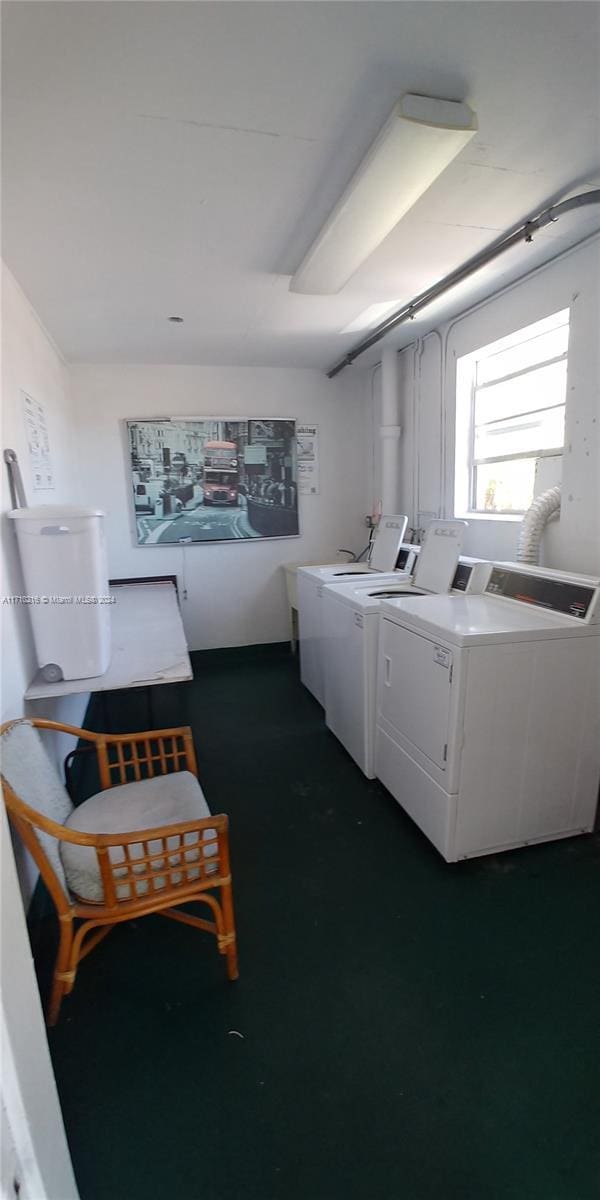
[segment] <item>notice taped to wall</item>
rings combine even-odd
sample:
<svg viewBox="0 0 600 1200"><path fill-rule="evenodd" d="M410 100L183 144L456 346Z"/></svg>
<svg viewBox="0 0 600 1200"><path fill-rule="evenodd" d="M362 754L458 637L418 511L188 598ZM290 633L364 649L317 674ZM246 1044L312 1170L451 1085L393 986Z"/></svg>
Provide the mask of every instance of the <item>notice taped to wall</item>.
<svg viewBox="0 0 600 1200"><path fill-rule="evenodd" d="M297 468L298 490L300 494L319 494L319 434L317 425L297 424L296 428L297 444Z"/></svg>
<svg viewBox="0 0 600 1200"><path fill-rule="evenodd" d="M23 391L24 418L30 461L33 490L51 490L55 488L53 468L50 451L48 431L44 406Z"/></svg>

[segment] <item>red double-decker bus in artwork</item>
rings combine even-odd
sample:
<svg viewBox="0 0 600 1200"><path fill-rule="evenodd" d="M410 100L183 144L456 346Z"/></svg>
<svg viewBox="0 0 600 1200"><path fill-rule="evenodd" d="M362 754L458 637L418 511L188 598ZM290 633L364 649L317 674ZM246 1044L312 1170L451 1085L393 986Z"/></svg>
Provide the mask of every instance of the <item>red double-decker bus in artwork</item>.
<svg viewBox="0 0 600 1200"><path fill-rule="evenodd" d="M238 505L238 489L239 467L238 450L235 443L227 441L207 441L204 445L204 453L203 501L204 505L215 504Z"/></svg>

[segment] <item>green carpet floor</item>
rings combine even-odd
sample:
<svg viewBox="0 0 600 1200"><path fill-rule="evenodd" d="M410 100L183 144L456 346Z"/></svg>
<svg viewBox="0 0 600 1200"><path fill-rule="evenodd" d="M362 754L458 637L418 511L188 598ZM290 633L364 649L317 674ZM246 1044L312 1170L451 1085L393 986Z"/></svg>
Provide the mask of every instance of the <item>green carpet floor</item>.
<svg viewBox="0 0 600 1200"><path fill-rule="evenodd" d="M81 967L74 995L66 1000L50 1044L81 1200L596 1200L600 1193L599 1104L599 921L600 846L597 839L582 838L448 867L380 785L367 782L325 726L321 710L299 683L296 664L284 647L194 654L195 682L156 690L155 725L193 724L203 784L211 809L230 813L241 976L230 985L212 939L156 916L116 929ZM112 727L143 728L147 717L141 694L111 696ZM37 929L41 977L50 940Z"/></svg>

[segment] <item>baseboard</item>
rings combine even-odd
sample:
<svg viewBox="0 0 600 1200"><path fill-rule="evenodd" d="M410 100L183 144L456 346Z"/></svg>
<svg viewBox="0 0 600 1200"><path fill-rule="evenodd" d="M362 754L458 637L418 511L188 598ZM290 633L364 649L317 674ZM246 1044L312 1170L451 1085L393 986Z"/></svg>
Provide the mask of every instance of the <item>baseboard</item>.
<svg viewBox="0 0 600 1200"><path fill-rule="evenodd" d="M200 655L204 657L215 656L228 656L234 659L246 657L273 657L291 653L289 640L269 643L258 643L254 644L195 650L189 652L192 659L196 656Z"/></svg>

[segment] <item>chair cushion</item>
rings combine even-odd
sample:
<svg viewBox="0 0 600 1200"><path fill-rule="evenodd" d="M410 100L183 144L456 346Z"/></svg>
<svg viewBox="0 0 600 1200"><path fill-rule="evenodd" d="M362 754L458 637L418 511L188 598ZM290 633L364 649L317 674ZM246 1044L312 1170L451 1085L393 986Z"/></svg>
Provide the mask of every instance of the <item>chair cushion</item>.
<svg viewBox="0 0 600 1200"><path fill-rule="evenodd" d="M73 805L54 763L50 757L38 730L27 719L17 722L4 732L1 739L2 775L19 799L30 807L58 824L64 824L73 810ZM61 883L66 889L66 884L57 839L35 828L35 834Z"/></svg>
<svg viewBox="0 0 600 1200"><path fill-rule="evenodd" d="M94 795L73 810L65 824L70 829L88 833L122 833L159 827L209 817L210 812L197 778L190 772L182 771L106 789ZM120 900L134 899L164 888L166 882L181 883L191 882L203 874L216 871L216 864L199 864L198 835L193 832L185 835L184 844L193 848L181 853L180 837L167 838L166 849L176 852L168 856L169 875L159 873L165 870L165 843L155 840L149 844L150 853L156 852L157 858L147 867L143 864L133 870L137 873L151 872L152 879L142 878L134 886L129 882L117 886L117 895ZM103 887L95 848L62 842L61 856L69 888L84 900L99 902L104 899ZM110 862L122 863L126 856L124 848L117 846L109 849ZM145 852L141 842L129 846L130 859L140 858ZM203 850L204 858L217 854L217 842L210 842ZM205 830L203 840L215 838L215 830ZM114 872L115 878L127 874L124 868ZM181 871L171 871L171 867L183 867Z"/></svg>

